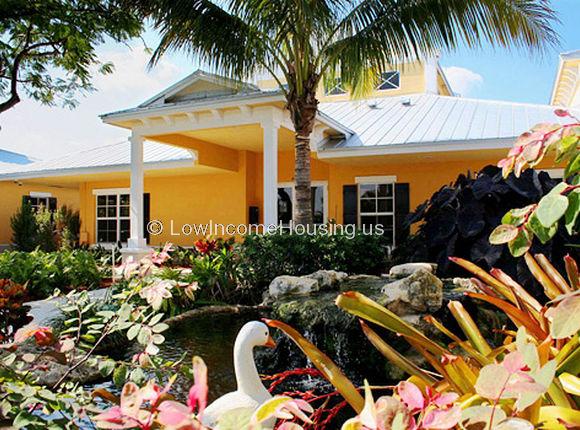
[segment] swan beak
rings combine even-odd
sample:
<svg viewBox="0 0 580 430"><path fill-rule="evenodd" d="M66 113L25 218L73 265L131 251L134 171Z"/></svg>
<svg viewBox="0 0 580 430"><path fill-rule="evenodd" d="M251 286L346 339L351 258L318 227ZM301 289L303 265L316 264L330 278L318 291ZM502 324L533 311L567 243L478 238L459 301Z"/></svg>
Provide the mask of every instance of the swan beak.
<svg viewBox="0 0 580 430"><path fill-rule="evenodd" d="M272 337L273 336L269 335L267 340L264 346L270 348L276 348L277 345L275 341Z"/></svg>

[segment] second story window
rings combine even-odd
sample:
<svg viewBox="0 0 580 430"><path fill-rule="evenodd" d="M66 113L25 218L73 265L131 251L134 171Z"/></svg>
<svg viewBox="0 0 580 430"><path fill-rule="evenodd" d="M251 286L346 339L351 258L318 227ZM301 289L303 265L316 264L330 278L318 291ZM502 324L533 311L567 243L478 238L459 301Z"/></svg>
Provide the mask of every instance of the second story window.
<svg viewBox="0 0 580 430"><path fill-rule="evenodd" d="M389 71L381 73L380 78L380 83L376 90L381 90L400 89L400 71Z"/></svg>
<svg viewBox="0 0 580 430"><path fill-rule="evenodd" d="M335 78L334 81L329 82L325 86L325 95L329 96L336 95L346 94L347 91L343 88L341 78Z"/></svg>

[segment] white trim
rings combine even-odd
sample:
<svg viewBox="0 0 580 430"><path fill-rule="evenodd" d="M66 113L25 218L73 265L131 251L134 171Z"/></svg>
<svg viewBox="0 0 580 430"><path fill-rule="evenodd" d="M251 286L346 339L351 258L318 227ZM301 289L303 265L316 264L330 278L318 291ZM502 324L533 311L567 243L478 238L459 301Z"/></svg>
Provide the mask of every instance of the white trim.
<svg viewBox="0 0 580 430"><path fill-rule="evenodd" d="M0 180L10 180L68 176L85 175L98 174L105 173L130 172L130 164L116 164L103 166L55 169L26 172L20 172L0 174ZM145 170L158 170L174 168L189 168L195 166L197 159L189 159L187 160L180 160L156 162L148 162L144 163Z"/></svg>
<svg viewBox="0 0 580 430"><path fill-rule="evenodd" d="M555 168L551 169L538 169L541 171L548 173L551 177L553 179L563 179L564 175L564 169L560 168Z"/></svg>
<svg viewBox="0 0 580 430"><path fill-rule="evenodd" d="M388 176L359 176L355 177L355 184L376 184L378 183L383 184L393 184L397 182L397 176L390 175Z"/></svg>
<svg viewBox="0 0 580 430"><path fill-rule="evenodd" d="M333 148L327 149L321 148L318 152L318 158L322 159L371 156L401 154L433 153L463 151L471 151L493 149L501 149L512 148L515 137L513 138L468 140L464 141L452 141L425 143L397 144L388 145L364 146L360 145L349 147ZM352 137L357 139L357 136Z"/></svg>
<svg viewBox="0 0 580 430"><path fill-rule="evenodd" d="M361 217L362 219L361 208L361 196L360 189L361 185L392 185L392 197L393 207L391 212L378 212L378 200L382 198L375 196L374 199L377 203L377 211L373 213L369 212L365 212L364 216L391 216L393 221L392 238L392 242L391 246L392 248L396 247L396 203L395 182L388 182L384 183L380 182L361 182L357 184L357 227L362 229ZM390 197L381 197L384 199L388 199Z"/></svg>
<svg viewBox="0 0 580 430"><path fill-rule="evenodd" d="M323 187L323 224L326 224L328 221L328 212L329 208L328 193L328 181L311 181L311 187ZM296 201L295 182L278 182L278 188L292 188L292 199L293 211L296 206Z"/></svg>
<svg viewBox="0 0 580 430"><path fill-rule="evenodd" d="M30 197L41 198L48 198L52 197L52 193L48 192L36 192L32 191L28 193Z"/></svg>
<svg viewBox="0 0 580 430"><path fill-rule="evenodd" d="M93 189L92 191L93 195L103 195L122 194L129 194L130 192L130 188L102 188L100 189Z"/></svg>

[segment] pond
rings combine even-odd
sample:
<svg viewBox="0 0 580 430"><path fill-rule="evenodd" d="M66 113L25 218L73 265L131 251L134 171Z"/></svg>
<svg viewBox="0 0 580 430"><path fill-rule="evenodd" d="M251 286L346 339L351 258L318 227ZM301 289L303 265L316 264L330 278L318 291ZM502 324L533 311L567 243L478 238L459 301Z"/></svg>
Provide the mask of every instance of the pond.
<svg viewBox="0 0 580 430"><path fill-rule="evenodd" d="M243 315L219 314L210 317L206 316L189 320L182 321L176 326L164 333L166 340L160 347L160 355L167 360L179 360L185 352L185 363L190 364L193 356L197 355L203 358L208 367L209 387L209 401L236 389L236 385L233 361L233 347L238 332L245 323L260 318L254 315ZM177 380L172 389L173 393L179 397L185 396L189 389L191 384L185 377ZM89 389L103 387L111 391L118 392L110 381L102 383L87 385ZM139 351L136 346L129 346L122 358L129 360Z"/></svg>

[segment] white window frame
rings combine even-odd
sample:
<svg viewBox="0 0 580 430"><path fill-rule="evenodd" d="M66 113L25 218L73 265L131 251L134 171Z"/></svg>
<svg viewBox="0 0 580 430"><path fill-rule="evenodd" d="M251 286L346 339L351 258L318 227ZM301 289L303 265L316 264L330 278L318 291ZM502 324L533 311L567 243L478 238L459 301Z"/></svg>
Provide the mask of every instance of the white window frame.
<svg viewBox="0 0 580 430"><path fill-rule="evenodd" d="M328 221L328 181L311 181L311 187L323 187L323 220L322 224L326 224ZM277 188L292 188L292 205L293 213L296 206L296 201L295 182L281 182L277 184Z"/></svg>
<svg viewBox="0 0 580 430"><path fill-rule="evenodd" d="M94 189L93 194L95 197L95 243L108 249L114 247L120 238L121 226L121 220L130 220L130 215L121 217L120 212L120 196L125 194L130 195L130 188L111 188L107 189ZM98 220L111 220L116 219L117 239L115 242L98 242ZM116 217L98 217L98 196L108 196L111 195L117 195L116 204ZM126 241L121 243L126 244Z"/></svg>
<svg viewBox="0 0 580 430"><path fill-rule="evenodd" d="M39 210L41 206L48 210L49 208L49 199L53 197L52 193L48 192L38 192L32 191L30 192L29 193L29 197L32 198L38 199L39 201L42 200L41 204L35 205L30 205L33 210L35 212Z"/></svg>
<svg viewBox="0 0 580 430"><path fill-rule="evenodd" d="M376 88L377 91L390 91L397 90L401 88L401 75L400 71L394 70L389 70L382 72L379 74L379 78L381 82L379 84ZM386 83L388 81L391 85L395 84L389 81L396 75L398 75L399 83L395 88L387 88L381 89L380 87ZM395 75L388 79L383 79L382 74L384 73L394 73Z"/></svg>
<svg viewBox="0 0 580 430"><path fill-rule="evenodd" d="M355 182L357 185L357 224L360 229L362 226L362 216L392 216L393 221L392 238L392 247L396 247L396 203L395 188L397 179L396 176L367 176L365 177L355 177ZM393 207L392 212L378 212L378 201L377 202L377 211L372 213L369 212L361 213L361 193L360 189L361 185L392 185L392 197ZM376 195L375 200L379 200Z"/></svg>

